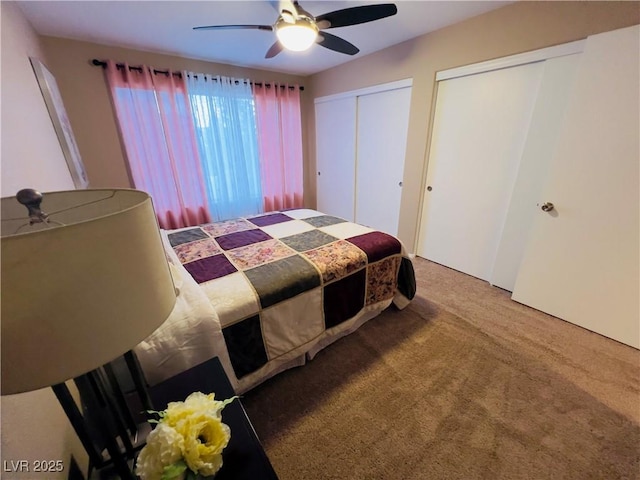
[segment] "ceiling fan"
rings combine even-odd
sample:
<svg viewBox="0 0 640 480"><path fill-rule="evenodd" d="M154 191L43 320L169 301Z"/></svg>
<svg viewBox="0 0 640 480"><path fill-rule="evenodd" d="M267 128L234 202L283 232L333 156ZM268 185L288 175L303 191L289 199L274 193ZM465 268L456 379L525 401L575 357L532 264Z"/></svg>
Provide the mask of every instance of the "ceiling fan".
<svg viewBox="0 0 640 480"><path fill-rule="evenodd" d="M285 48L294 51L302 51L308 49L314 42L330 50L350 55L355 55L360 51L356 46L341 38L323 31L332 28L349 26L374 21L397 14L397 7L393 3L368 5L352 7L323 14L315 17L301 7L297 1L279 1L279 8L280 14L273 25L217 25L193 27L194 30L254 29L266 31L275 31L278 40L267 51L265 58L273 58Z"/></svg>

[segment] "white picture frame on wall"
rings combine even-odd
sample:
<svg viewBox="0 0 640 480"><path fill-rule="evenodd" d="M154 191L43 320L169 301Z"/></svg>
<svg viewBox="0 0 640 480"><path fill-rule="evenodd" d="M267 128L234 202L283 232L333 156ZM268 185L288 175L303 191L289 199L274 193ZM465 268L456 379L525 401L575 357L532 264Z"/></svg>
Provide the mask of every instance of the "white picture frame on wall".
<svg viewBox="0 0 640 480"><path fill-rule="evenodd" d="M42 62L36 58L30 57L30 61L36 77L56 133L60 143L62 151L71 174L76 189L84 189L89 186L89 182L73 133L55 78Z"/></svg>

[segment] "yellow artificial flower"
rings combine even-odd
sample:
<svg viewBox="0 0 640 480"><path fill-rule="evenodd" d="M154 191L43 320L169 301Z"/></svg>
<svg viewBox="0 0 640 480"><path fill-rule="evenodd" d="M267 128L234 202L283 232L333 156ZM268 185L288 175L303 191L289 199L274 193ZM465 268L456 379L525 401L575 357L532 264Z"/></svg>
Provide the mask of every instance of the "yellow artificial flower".
<svg viewBox="0 0 640 480"><path fill-rule="evenodd" d="M207 413L220 418L222 409L227 403L215 400L215 394L211 393L207 395L200 392L194 392L188 396L184 402L170 402L167 407L163 416L162 420L171 425L175 425L181 420L197 413Z"/></svg>
<svg viewBox="0 0 640 480"><path fill-rule="evenodd" d="M184 438L180 435L172 428L167 425L159 423L156 427L149 435L145 446L139 454L136 465L136 474L140 476L143 480L160 480L165 467L174 463L182 458L184 449Z"/></svg>
<svg viewBox="0 0 640 480"><path fill-rule="evenodd" d="M208 414L202 414L193 416L175 426L176 430L184 439L183 458L190 469L203 475L213 475L222 465L222 452L230 440L230 428L216 417Z"/></svg>
<svg viewBox="0 0 640 480"><path fill-rule="evenodd" d="M230 440L230 428L221 421L221 412L223 408L238 397L233 397L223 401L216 401L213 393L206 395L200 392L194 392L184 402L170 402L164 412L155 412L161 416L158 424L148 437L147 444L138 456L136 472L143 480L175 479L184 477L184 471L188 468L191 472L205 476L214 475L222 466L222 452Z"/></svg>

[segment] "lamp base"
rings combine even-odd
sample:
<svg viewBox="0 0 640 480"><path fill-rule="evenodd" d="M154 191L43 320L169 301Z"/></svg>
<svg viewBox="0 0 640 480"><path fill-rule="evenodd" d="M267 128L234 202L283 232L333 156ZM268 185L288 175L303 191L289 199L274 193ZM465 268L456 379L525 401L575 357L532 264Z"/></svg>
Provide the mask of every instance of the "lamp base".
<svg viewBox="0 0 640 480"><path fill-rule="evenodd" d="M62 383L51 387L64 410L89 457L90 463L90 478L120 478L124 480L137 480L133 470L137 452L144 446L145 440L152 427L145 421L139 423L140 418L133 415L129 407L131 403L126 400L119 383L109 364L73 379L80 394L83 413L81 413L66 384ZM124 355L136 388L136 392L139 399L137 403L147 410L154 410L146 389L146 383L136 358L131 351Z"/></svg>

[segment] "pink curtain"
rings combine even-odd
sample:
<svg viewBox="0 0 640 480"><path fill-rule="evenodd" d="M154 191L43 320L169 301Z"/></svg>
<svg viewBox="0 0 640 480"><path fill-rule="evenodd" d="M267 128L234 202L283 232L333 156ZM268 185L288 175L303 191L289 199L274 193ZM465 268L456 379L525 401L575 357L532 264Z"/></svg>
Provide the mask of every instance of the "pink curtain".
<svg viewBox="0 0 640 480"><path fill-rule="evenodd" d="M300 86L271 84L270 86L254 84L253 89L255 103L261 167L261 179L265 211L279 210L289 208L298 208L303 206L303 166L300 97Z"/></svg>
<svg viewBox="0 0 640 480"><path fill-rule="evenodd" d="M157 73L145 66L140 69L130 69L128 65L118 68L113 61L108 61L106 69L107 82L110 88L122 139L135 188L146 191L151 195L160 227L170 229L211 222L207 201L190 107L184 79L170 71Z"/></svg>

